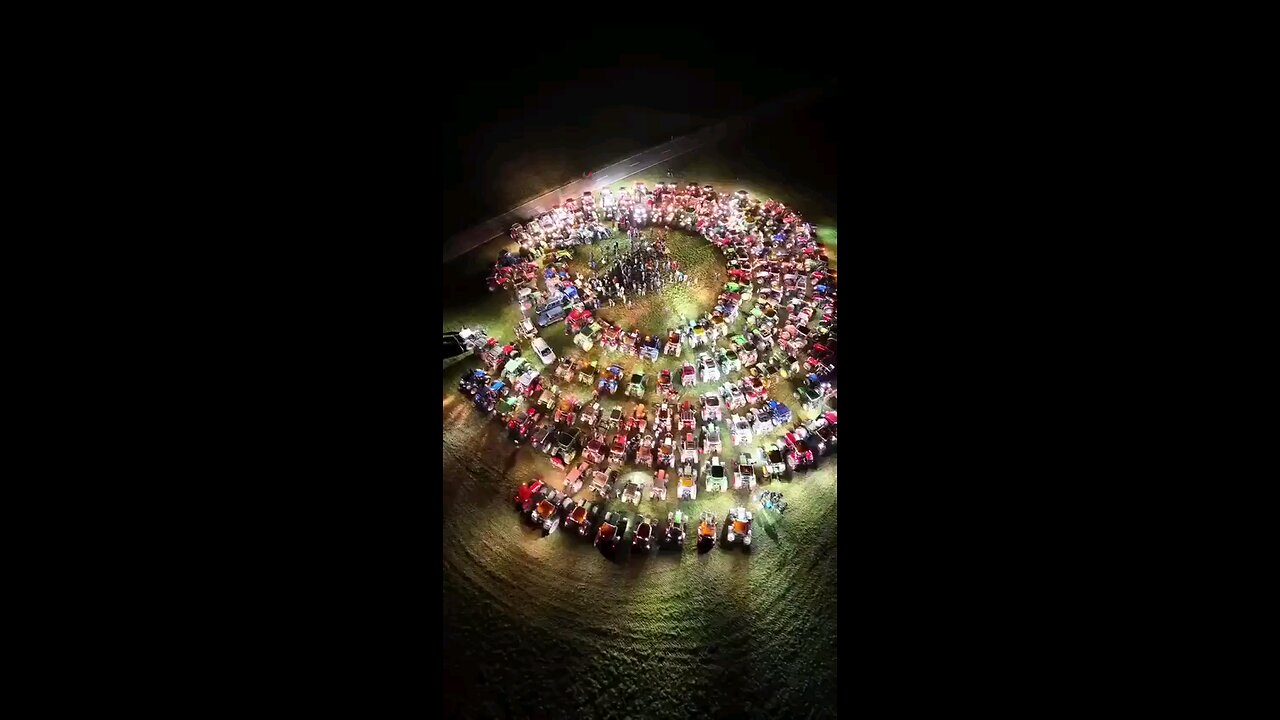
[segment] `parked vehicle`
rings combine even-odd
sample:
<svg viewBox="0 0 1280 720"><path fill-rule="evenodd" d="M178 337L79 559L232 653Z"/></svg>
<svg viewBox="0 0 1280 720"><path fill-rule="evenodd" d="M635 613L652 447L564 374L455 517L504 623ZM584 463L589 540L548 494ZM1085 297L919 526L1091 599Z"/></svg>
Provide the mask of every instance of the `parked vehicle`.
<svg viewBox="0 0 1280 720"><path fill-rule="evenodd" d="M564 525L566 520L576 509L581 503L566 494L559 505L559 512L562 519L562 525Z"/></svg>
<svg viewBox="0 0 1280 720"><path fill-rule="evenodd" d="M576 417L579 406L576 398L572 396L563 396L560 399L554 415L554 422L559 425L572 425Z"/></svg>
<svg viewBox="0 0 1280 720"><path fill-rule="evenodd" d="M698 358L698 362L701 369L702 382L718 382L720 378L720 371L714 359L707 353L701 353Z"/></svg>
<svg viewBox="0 0 1280 720"><path fill-rule="evenodd" d="M602 506L598 503L590 503L577 507L566 519L566 526L575 528L580 537L588 536L596 526L602 511Z"/></svg>
<svg viewBox="0 0 1280 720"><path fill-rule="evenodd" d="M728 478L726 470L722 462L718 456L713 456L709 459L705 475L705 481L707 492L725 492L728 488Z"/></svg>
<svg viewBox="0 0 1280 720"><path fill-rule="evenodd" d="M747 403L746 397L739 385L732 383L726 383L721 388L720 393L722 397L731 411L745 406Z"/></svg>
<svg viewBox="0 0 1280 720"><path fill-rule="evenodd" d="M578 334L585 328L590 326L593 320L591 311L577 308L570 312L566 318L567 334Z"/></svg>
<svg viewBox="0 0 1280 720"><path fill-rule="evenodd" d="M690 431L696 428L696 414L692 408L689 400L684 400L681 406L680 413L680 430L685 431Z"/></svg>
<svg viewBox="0 0 1280 720"><path fill-rule="evenodd" d="M618 541L624 541L628 530L633 523L626 512L619 512L617 516L617 526L618 530L616 536Z"/></svg>
<svg viewBox="0 0 1280 720"><path fill-rule="evenodd" d="M529 437L529 445L549 455L554 441L556 431L554 425L545 422L532 432Z"/></svg>
<svg viewBox="0 0 1280 720"><path fill-rule="evenodd" d="M633 549L637 549L648 552L652 547L653 529L651 523L644 515L638 515L636 528L633 540Z"/></svg>
<svg viewBox="0 0 1280 720"><path fill-rule="evenodd" d="M682 465L688 463L697 464L699 460L698 455L698 445L693 432L686 432L680 446L680 456L679 461Z"/></svg>
<svg viewBox="0 0 1280 720"><path fill-rule="evenodd" d="M737 352L731 348L721 351L720 356L720 369L722 374L726 375L732 372L740 371L742 367Z"/></svg>
<svg viewBox="0 0 1280 720"><path fill-rule="evenodd" d="M555 385L549 388L545 388L539 393L536 405L540 411L547 413L553 412L557 405L558 399L558 389Z"/></svg>
<svg viewBox="0 0 1280 720"><path fill-rule="evenodd" d="M610 449L609 464L620 464L625 463L628 439L625 433L614 434Z"/></svg>
<svg viewBox="0 0 1280 720"><path fill-rule="evenodd" d="M572 382L576 374L577 361L572 358L565 357L559 359L557 366L553 374L557 379L567 383Z"/></svg>
<svg viewBox="0 0 1280 720"><path fill-rule="evenodd" d="M682 346L680 333L676 331L670 331L664 348L664 354L678 357L681 353Z"/></svg>
<svg viewBox="0 0 1280 720"><path fill-rule="evenodd" d="M666 369L662 369L659 373L656 390L660 400L664 400L666 395L671 389L672 384L670 370Z"/></svg>
<svg viewBox="0 0 1280 720"><path fill-rule="evenodd" d="M750 426L744 418L740 415L735 414L731 416L731 442L736 446L747 445L751 443L753 435Z"/></svg>
<svg viewBox="0 0 1280 720"><path fill-rule="evenodd" d="M623 412L621 408L616 406L611 409L606 421L605 424L606 429L613 430L618 428L623 418Z"/></svg>
<svg viewBox="0 0 1280 720"><path fill-rule="evenodd" d="M820 455L824 455L828 453L833 449L835 442L831 427L819 426L811 431L809 436L806 440L807 444Z"/></svg>
<svg viewBox="0 0 1280 720"><path fill-rule="evenodd" d="M625 504L629 504L638 505L643 495L643 485L635 481L631 481L626 484L620 495L620 500Z"/></svg>
<svg viewBox="0 0 1280 720"><path fill-rule="evenodd" d="M786 405L778 401L770 399L767 403L768 407L772 412L775 425L784 425L790 422L792 418L791 412Z"/></svg>
<svg viewBox="0 0 1280 720"><path fill-rule="evenodd" d="M702 417L705 422L719 422L722 418L722 404L720 396L715 393L708 393L703 395L701 399L702 407Z"/></svg>
<svg viewBox="0 0 1280 720"><path fill-rule="evenodd" d="M652 362L657 360L659 356L661 342L659 337L645 336L637 348L638 352L643 358Z"/></svg>
<svg viewBox="0 0 1280 720"><path fill-rule="evenodd" d="M503 423L509 422L511 418L518 415L521 396L512 395L504 398L495 405L493 412L494 417Z"/></svg>
<svg viewBox="0 0 1280 720"><path fill-rule="evenodd" d="M743 452L739 459L734 479L734 489L752 489L755 485L755 471L751 456Z"/></svg>
<svg viewBox="0 0 1280 720"><path fill-rule="evenodd" d="M681 510L669 511L663 544L663 547L670 548L676 548L683 547L686 534L687 534L687 518Z"/></svg>
<svg viewBox="0 0 1280 720"><path fill-rule="evenodd" d="M557 457L566 465L572 462L577 456L581 435L581 429L576 427L569 427L557 433L556 447L553 455Z"/></svg>
<svg viewBox="0 0 1280 720"><path fill-rule="evenodd" d="M677 481L678 497L679 500L696 500L697 494L697 472L693 465L685 465L681 470Z"/></svg>
<svg viewBox="0 0 1280 720"><path fill-rule="evenodd" d="M742 390L746 397L747 403L754 403L766 398L767 394L767 388L763 380L758 377L749 377L742 380L741 384Z"/></svg>
<svg viewBox="0 0 1280 720"><path fill-rule="evenodd" d="M729 518L729 525L726 540L729 544L740 543L745 546L751 546L751 526L753 514L744 507L739 507L730 511Z"/></svg>
<svg viewBox="0 0 1280 720"><path fill-rule="evenodd" d="M608 367L602 375L597 387L600 394L605 395L612 395L617 391L621 378L623 372L621 366L615 364Z"/></svg>
<svg viewBox="0 0 1280 720"><path fill-rule="evenodd" d="M805 467L813 463L813 454L804 441L794 432L787 432L779 442L780 448L783 452L788 468L794 471L799 468Z"/></svg>
<svg viewBox="0 0 1280 720"><path fill-rule="evenodd" d="M556 358L555 354L544 339L540 337L535 337L532 342L532 347L535 353L544 366L550 365L555 362ZM526 318L525 323L529 323Z"/></svg>
<svg viewBox="0 0 1280 720"><path fill-rule="evenodd" d="M535 507L529 516L533 522L541 527L544 535L547 535L556 531L560 524L561 519L558 509L558 505L553 502L549 499L542 499Z"/></svg>
<svg viewBox="0 0 1280 720"><path fill-rule="evenodd" d="M595 361L587 362L585 359L578 362L576 368L576 372L577 382L591 386L595 385L598 373L598 363Z"/></svg>
<svg viewBox="0 0 1280 720"><path fill-rule="evenodd" d="M657 454L656 462L659 467L674 467L675 454L673 438L671 432L666 432L662 437L661 442L657 444L656 450Z"/></svg>
<svg viewBox="0 0 1280 720"><path fill-rule="evenodd" d="M786 470L786 465L781 452L772 445L767 448L761 447L756 448L756 463L761 469L763 479L767 481L782 477Z"/></svg>
<svg viewBox="0 0 1280 720"><path fill-rule="evenodd" d="M473 403L477 410L487 414L492 413L494 409L497 399L487 386L478 386L472 398Z"/></svg>
<svg viewBox="0 0 1280 720"><path fill-rule="evenodd" d="M514 390L526 398L532 398L543 389L543 385L541 377L538 371L533 369L529 369L522 374L516 381L514 385Z"/></svg>
<svg viewBox="0 0 1280 720"><path fill-rule="evenodd" d="M610 547L616 547L620 534L616 523L619 521L617 514L611 511L607 511L601 521L593 544L599 546L603 543Z"/></svg>
<svg viewBox="0 0 1280 720"><path fill-rule="evenodd" d="M596 464L603 462L607 450L606 446L607 438L605 434L601 432L597 432L588 443L584 453L584 459L587 463Z"/></svg>
<svg viewBox="0 0 1280 720"><path fill-rule="evenodd" d="M648 435L644 435L640 442L635 459L636 464L652 469L653 465L653 449L654 445L652 436Z"/></svg>
<svg viewBox="0 0 1280 720"><path fill-rule="evenodd" d="M696 384L696 370L692 363L685 362L682 366L681 371L681 381L682 387L690 387Z"/></svg>
<svg viewBox="0 0 1280 720"><path fill-rule="evenodd" d="M581 462L572 470L567 474L563 482L562 487L564 493L569 496L575 495L582 487L586 479L586 474L589 474L592 464L588 462Z"/></svg>
<svg viewBox="0 0 1280 720"><path fill-rule="evenodd" d="M709 512L702 512L698 528L698 537L697 541L699 546L709 548L714 547L718 528L715 516Z"/></svg>
<svg viewBox="0 0 1280 720"><path fill-rule="evenodd" d="M535 321L538 327L542 328L564 319L575 303L572 298L557 290L552 290L546 301L537 306L533 310Z"/></svg>
<svg viewBox="0 0 1280 720"><path fill-rule="evenodd" d="M650 499L662 500L665 501L667 496L667 469L659 468L655 473L654 479L649 494Z"/></svg>
<svg viewBox="0 0 1280 720"><path fill-rule="evenodd" d="M528 512L534 503L542 498L546 491L546 488L541 479L536 479L532 481L524 483L518 488L513 500L517 508L524 512Z"/></svg>
<svg viewBox="0 0 1280 720"><path fill-rule="evenodd" d="M593 403L591 407L581 414L581 420L587 427L596 427L599 423L603 411L599 403Z"/></svg>
<svg viewBox="0 0 1280 720"><path fill-rule="evenodd" d="M621 340L622 334L622 330L620 326L605 324L601 341L605 348L611 351L618 350Z"/></svg>
<svg viewBox="0 0 1280 720"><path fill-rule="evenodd" d="M527 438L540 416L536 408L527 408L525 415L521 418L512 418L508 424L509 437L518 445Z"/></svg>
<svg viewBox="0 0 1280 720"><path fill-rule="evenodd" d="M458 391L466 395L473 395L478 387L487 386L492 382L486 372L480 369L475 369L463 375L459 382Z"/></svg>
<svg viewBox="0 0 1280 720"><path fill-rule="evenodd" d="M600 335L602 326L597 323L592 323L584 325L573 337L573 344L585 352L590 351L594 346L596 340Z"/></svg>
<svg viewBox="0 0 1280 720"><path fill-rule="evenodd" d="M771 410L767 406L751 409L747 416L751 423L752 432L756 435L761 435L769 432L774 426L774 416Z"/></svg>
<svg viewBox="0 0 1280 720"><path fill-rule="evenodd" d="M474 328L469 328L465 327L459 330L457 334L458 341L462 343L463 350L479 354L488 344L490 340L497 340L488 337L487 332L483 327L477 326Z"/></svg>
<svg viewBox="0 0 1280 720"><path fill-rule="evenodd" d="M703 429L703 451L704 455L719 453L722 449L721 436L719 426L713 423L707 423Z"/></svg>
<svg viewBox="0 0 1280 720"><path fill-rule="evenodd" d="M810 410L814 410L821 406L823 399L823 395L812 387L806 385L800 387L793 393L805 409Z"/></svg>
<svg viewBox="0 0 1280 720"><path fill-rule="evenodd" d="M637 403L633 410L631 417L629 417L625 426L625 431L629 434L643 434L647 428L647 411L646 406L642 403Z"/></svg>
<svg viewBox="0 0 1280 720"><path fill-rule="evenodd" d="M667 402L662 402L659 406L654 425L656 432L670 432L672 428L673 415L671 406Z"/></svg>
<svg viewBox="0 0 1280 720"><path fill-rule="evenodd" d="M634 397L638 399L642 398L645 392L645 374L642 369L633 371L627 391L625 395Z"/></svg>
<svg viewBox="0 0 1280 720"><path fill-rule="evenodd" d="M595 496L607 499L611 496L612 489L611 488L608 475L604 470L595 470L592 474L592 480L589 489Z"/></svg>

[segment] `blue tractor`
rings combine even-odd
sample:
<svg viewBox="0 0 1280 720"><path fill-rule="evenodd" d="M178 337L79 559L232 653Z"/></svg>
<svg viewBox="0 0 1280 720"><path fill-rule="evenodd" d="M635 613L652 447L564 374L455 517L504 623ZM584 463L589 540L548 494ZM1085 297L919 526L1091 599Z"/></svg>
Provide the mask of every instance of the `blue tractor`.
<svg viewBox="0 0 1280 720"><path fill-rule="evenodd" d="M791 412L786 405L776 400L770 399L768 405L773 414L774 421L775 425L782 425L791 421Z"/></svg>
<svg viewBox="0 0 1280 720"><path fill-rule="evenodd" d="M606 375L600 379L597 389L603 394L606 393L612 395L616 393L623 371L620 365L611 365L608 369Z"/></svg>
<svg viewBox="0 0 1280 720"><path fill-rule="evenodd" d="M486 372L479 369L475 369L463 375L459 382L458 390L462 393L470 395L474 394L477 388L488 384L488 376Z"/></svg>
<svg viewBox="0 0 1280 720"><path fill-rule="evenodd" d="M497 402L491 388L481 385L477 391L474 398L474 403L477 409L483 412L488 413L492 412Z"/></svg>

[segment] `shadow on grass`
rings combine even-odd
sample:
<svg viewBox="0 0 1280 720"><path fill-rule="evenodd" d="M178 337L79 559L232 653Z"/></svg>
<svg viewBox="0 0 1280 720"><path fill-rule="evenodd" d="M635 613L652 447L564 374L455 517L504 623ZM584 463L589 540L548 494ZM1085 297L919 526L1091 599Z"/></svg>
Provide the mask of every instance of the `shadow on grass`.
<svg viewBox="0 0 1280 720"><path fill-rule="evenodd" d="M520 446L516 446L509 454L503 465L503 477L506 478L517 463L520 449Z"/></svg>
<svg viewBox="0 0 1280 720"><path fill-rule="evenodd" d="M766 535L772 540L776 542L780 539L776 528L776 524L763 508L755 517L762 526Z"/></svg>
<svg viewBox="0 0 1280 720"><path fill-rule="evenodd" d="M661 546L656 550L657 562L678 562L683 558L684 546L680 545L675 545L670 547Z"/></svg>
<svg viewBox="0 0 1280 720"><path fill-rule="evenodd" d="M644 570L648 563L651 552L643 550L642 548L634 548L629 557L628 568L628 576L633 577L637 577Z"/></svg>
<svg viewBox="0 0 1280 720"><path fill-rule="evenodd" d="M622 548L622 543L620 542L616 546L609 542L602 542L596 546L601 555L614 564L622 562L620 556Z"/></svg>

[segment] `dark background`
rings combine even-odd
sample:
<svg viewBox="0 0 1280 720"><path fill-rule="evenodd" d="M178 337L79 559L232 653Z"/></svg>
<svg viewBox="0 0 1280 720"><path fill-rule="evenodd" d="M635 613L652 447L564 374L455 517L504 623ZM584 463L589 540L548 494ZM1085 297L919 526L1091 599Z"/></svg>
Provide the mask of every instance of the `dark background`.
<svg viewBox="0 0 1280 720"><path fill-rule="evenodd" d="M1170 161L1164 138L1142 154L1143 137L1168 124L1104 55L1097 78L1052 69L1079 60L1069 51L1047 58L940 45L929 52L873 47L858 56L857 101L828 103L851 154L842 167L847 186L857 183L859 245L856 328L861 352L839 369L867 380L858 392L858 453L843 453L854 511L844 519L857 597L840 592L854 619L846 682L851 705L1085 700L1120 684L1081 682L1080 657L1130 689L1134 659L1158 676L1179 678L1143 657L1142 647L1166 651L1173 642L1161 617L1149 631L1140 620L1162 605L1134 585L1156 588L1163 561L1138 501L1105 471L1160 459L1128 425L1142 425L1145 395L1112 387L1138 367L1128 295L1153 296L1141 287L1092 274L1130 240L1116 236L1117 197L1143 210L1134 194L1141 163L1164 171ZM201 197L222 236L287 226L310 245L302 273L295 245L254 236L253 252L192 255L192 265L212 264L187 294L203 323L189 348L226 347L210 356L188 417L170 424L175 464L197 456L222 478L242 478L231 493L193 495L180 528L166 534L164 592L194 587L167 610L142 607L137 640L161 649L158 677L223 702L349 703L354 710L403 694L403 702L421 702L419 663L404 661L404 635L439 592L421 594L407 568L420 560L422 510L438 499L387 501L414 484L388 481L351 493L351 478L412 475L432 452L403 393L422 372L402 337L418 315L421 263L388 261L388 245L363 242L373 218L385 236L412 235L424 213L409 201L398 214L384 212L388 196L435 194L415 187L425 171L405 150L443 124L445 196L481 205L491 155L478 140L503 121L518 134L531 79L550 77L572 98L575 73L539 75L524 50L510 52L510 74L472 71L464 53L435 63L428 118L394 103L421 79L418 64L386 81L383 57L342 57L311 86L285 96L271 68L296 75L296 52L283 67L274 46L245 64L237 83L192 84L191 107L206 107L220 91L228 107L241 108L249 88L268 127L210 118L190 179L207 187L167 182L173 208ZM727 73L711 57L713 97L728 103ZM225 187L233 183L270 202L224 202ZM225 683L226 656L260 682ZM1115 533L1123 512L1125 530L1142 531L1139 557ZM114 576L154 582L154 563L145 562ZM656 107L677 89L617 100ZM598 58L612 37L583 42L583 54ZM167 168L173 152L167 143L147 159ZM556 124L583 110L565 97ZM172 500L175 487L168 472L154 483ZM530 670L530 683L574 682ZM306 480L306 488L281 480L280 468ZM219 295L230 277L237 291L230 304ZM460 204L445 213L455 225L468 209ZM981 231L980 248L955 239ZM676 112L695 106L683 90ZM1152 193L1175 191L1153 177ZM893 60L869 67L880 49ZM802 54L808 68L830 62ZM315 152L326 143L339 157Z"/></svg>
<svg viewBox="0 0 1280 720"><path fill-rule="evenodd" d="M646 40L644 53L541 54L531 62L514 64L500 74L453 73L445 84L440 110L443 114L443 232L446 237L594 169L682 134L756 108L767 101L810 87L834 87L834 70L809 53L777 52L776 56L705 44L701 41L663 47ZM836 122L837 99L829 91L824 101L775 119L796 125L782 133L815 138L815 152L803 160L788 152L784 158L769 154L769 142L746 143L760 149L759 160L773 166L795 162L829 166L830 192L834 193L834 145L824 129ZM764 135L781 131L777 126L764 129ZM752 126L757 141L762 129ZM800 174L813 175L813 167Z"/></svg>

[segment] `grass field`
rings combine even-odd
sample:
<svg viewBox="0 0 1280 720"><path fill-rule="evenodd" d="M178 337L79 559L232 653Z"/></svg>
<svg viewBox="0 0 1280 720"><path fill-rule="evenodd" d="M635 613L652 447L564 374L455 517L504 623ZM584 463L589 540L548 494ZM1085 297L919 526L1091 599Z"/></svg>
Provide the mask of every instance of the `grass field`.
<svg viewBox="0 0 1280 720"><path fill-rule="evenodd" d="M459 376L476 365L471 358L444 369L442 381L444 431L441 518L443 534L446 717L537 717L565 711L592 718L765 717L835 717L836 684L836 480L834 456L821 459L818 467L773 485L785 492L790 508L784 518L755 507L754 547L698 553L691 544L682 552L632 557L627 548L609 559L587 542L562 531L547 538L523 523L509 501L518 484L539 476L558 488L562 476L541 452L509 442L504 428L477 413L455 389ZM700 281L694 288L669 287L629 309L603 308L605 317L654 333L707 309L724 279L723 257L703 239L673 233L668 244ZM484 291L483 276L501 248L515 246L500 238L446 266L444 329L479 323L506 341L522 316L507 294ZM732 174L711 160L693 158L680 161L688 180L791 202L785 189ZM732 505L746 504L746 493L707 494L701 482L697 501L642 501L637 510L658 520L678 506L694 515L709 508L722 520ZM598 344L591 356L648 371L650 416L657 402L652 389L660 368L678 369L678 359L665 357L653 364L602 352ZM834 258L835 211L805 197L795 204L814 222ZM541 332L558 356L578 354L559 323ZM725 465L730 466L745 449L732 446L727 422L721 422ZM805 418L786 380L769 391ZM617 184L666 180L664 167ZM605 405L620 404L628 414L634 402L620 394ZM712 384L698 384L686 397L712 390ZM580 398L591 396L587 385L574 385ZM579 247L573 263L586 263L584 249ZM623 473L644 472L629 464Z"/></svg>
<svg viewBox="0 0 1280 720"><path fill-rule="evenodd" d="M697 318L713 305L727 278L723 257L712 245L696 235L671 230L667 237L667 246L671 256L689 277L686 283L665 286L659 293L632 297L631 307L620 304L602 307L601 316L627 329L635 329L644 334L663 334L678 321ZM579 248L568 265L570 272L589 272L588 252L600 252L594 248ZM625 248L625 238L620 240Z"/></svg>

